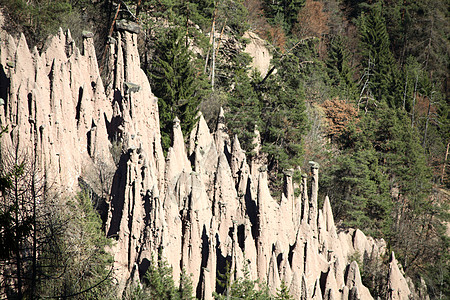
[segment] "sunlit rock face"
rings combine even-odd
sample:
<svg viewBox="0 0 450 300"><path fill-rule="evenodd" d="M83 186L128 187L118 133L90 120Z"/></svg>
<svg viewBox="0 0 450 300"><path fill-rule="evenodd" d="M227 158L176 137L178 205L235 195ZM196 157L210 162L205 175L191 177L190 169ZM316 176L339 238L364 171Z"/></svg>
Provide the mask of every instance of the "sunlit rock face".
<svg viewBox="0 0 450 300"><path fill-rule="evenodd" d="M202 115L187 141L182 135L179 120L175 118L173 129L173 146L164 158L161 146L157 100L152 93L148 80L140 66L136 34L125 29L116 33L109 43L105 65L108 75L103 83L91 36L86 34L80 50L74 43L69 32L60 32L49 40L43 52L28 48L23 35L18 41L9 36L2 36L0 47L0 122L10 130L1 139L2 158L14 155L16 149L25 155L35 156L38 166L48 185L70 194L77 192L81 181L95 192L107 188L108 195L105 207L105 232L115 242L110 250L114 257L114 275L120 291L143 276L151 260L160 256L172 266L175 280L179 280L182 269L190 274L197 298L212 299L212 291L220 291L216 279L229 265L233 280L248 273L251 278L267 282L274 295L284 281L295 299L373 299L362 282L358 264L349 260L356 253L361 257L378 257L386 251L386 242L368 237L359 230L337 231L328 196L322 208L318 208L319 166L311 161L310 178L302 177L299 196L295 195L291 169L285 172L284 191L280 199L274 199L269 191L266 167L248 162L237 138L228 136L223 111L219 113L216 131L211 133ZM393 255L389 273L390 299L407 299L411 293Z"/></svg>

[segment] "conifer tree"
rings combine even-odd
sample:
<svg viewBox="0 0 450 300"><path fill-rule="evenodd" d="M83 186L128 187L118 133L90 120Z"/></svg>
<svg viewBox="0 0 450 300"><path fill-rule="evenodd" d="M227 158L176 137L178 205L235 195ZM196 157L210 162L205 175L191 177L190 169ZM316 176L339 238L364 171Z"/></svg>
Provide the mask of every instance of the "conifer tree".
<svg viewBox="0 0 450 300"><path fill-rule="evenodd" d="M390 107L399 107L401 104L401 96L402 92L401 87L400 73L390 49L390 45L389 36L386 27L385 20L382 14L382 6L378 3L368 7L368 11L360 16L358 20L358 25L360 33L360 40L361 44L360 48L362 53L362 65L365 70L365 80L362 80L364 93L369 93L369 98L372 94L376 101L383 101L389 104Z"/></svg>
<svg viewBox="0 0 450 300"><path fill-rule="evenodd" d="M176 286L172 275L172 267L163 258L159 257L158 260L152 259L149 268L145 274L143 282L144 286L143 290L138 290L138 299L165 300L194 300L192 282L189 275L183 269L181 274L179 287Z"/></svg>
<svg viewBox="0 0 450 300"><path fill-rule="evenodd" d="M272 61L278 72L267 77L264 83L258 86L261 93L261 104L262 112L261 116L263 125L260 129L261 135L262 151L267 154L267 158L270 186L275 195L281 191L282 177L283 171L290 168L294 168L301 165L303 157L303 137L309 125L306 113L304 84L309 68L303 66L304 53L295 51L281 58L277 58Z"/></svg>
<svg viewBox="0 0 450 300"><path fill-rule="evenodd" d="M295 299L289 294L289 288L286 284L284 280L283 280L281 284L281 286L277 291L277 296L276 294L275 300L291 300Z"/></svg>
<svg viewBox="0 0 450 300"><path fill-rule="evenodd" d="M150 71L152 87L153 91L158 98L158 102L160 117L160 122L163 148L166 152L171 144L172 123L175 117L180 118L181 128L184 136L188 136L196 121L196 117L198 113L198 107L201 101L201 94L203 87L203 83L201 73L196 71L195 62L191 52L186 46L185 41L185 33L180 27L175 27L160 35L156 45L156 59Z"/></svg>
<svg viewBox="0 0 450 300"><path fill-rule="evenodd" d="M420 144L416 131L405 118L405 114L400 110L388 107L386 103L382 103L365 114L357 126L349 126L345 138L341 138L343 154L337 158L331 169L331 178L325 179L325 185L336 198L336 213L350 224L375 233L393 234L391 225L388 221L391 211L403 203L408 203L408 209L417 212L428 205L425 201L430 190L430 171L426 164L423 149ZM391 191L397 191L391 195Z"/></svg>
<svg viewBox="0 0 450 300"><path fill-rule="evenodd" d="M327 60L325 61L330 82L333 88L332 96L337 96L342 99L355 100L358 96L356 84L354 80L354 72L350 64L350 55L348 50L346 49L345 44L346 39L342 36L335 36L332 40L329 47Z"/></svg>
<svg viewBox="0 0 450 300"><path fill-rule="evenodd" d="M297 20L297 16L298 12L304 4L306 0L279 0L275 1L269 0L264 0L264 10L269 21L274 25L282 25L285 31L289 32Z"/></svg>
<svg viewBox="0 0 450 300"><path fill-rule="evenodd" d="M229 270L221 276L226 281L224 282L217 283L223 285L225 289L224 294L213 293L214 298L218 300L234 299L251 300L267 300L271 298L267 284L261 283L259 279L257 280L250 280L250 273L248 269L248 266L244 266L243 270L244 276L235 280L231 284L229 279L232 275Z"/></svg>
<svg viewBox="0 0 450 300"><path fill-rule="evenodd" d="M53 203L48 206L53 206L55 211L49 212L48 221L50 225L42 228L43 233L51 237L42 245L42 249L39 254L38 269L40 276L40 283L36 293L43 298L102 299L110 299L114 297L116 291L112 281L112 269L113 257L106 251L106 247L111 246L111 240L107 238L101 228L102 222L97 212L93 207L91 200L85 193L80 193L74 199L67 201L66 205L57 205Z"/></svg>
<svg viewBox="0 0 450 300"><path fill-rule="evenodd" d="M261 129L261 134L263 149L268 155L269 169L273 169L279 172L300 165L303 153L302 140L302 136L308 126L305 111L305 97L301 78L298 74L300 66L300 60L296 55L292 55L281 61L275 62L279 71L267 80L264 87L264 94L262 98L262 116L264 125Z"/></svg>
<svg viewBox="0 0 450 300"><path fill-rule="evenodd" d="M255 136L255 128L260 127L261 125L261 106L259 96L255 90L251 80L248 76L246 69L236 70L234 79L235 83L235 88L232 90L228 99L226 119L228 126L233 134L237 134L242 148L246 151L249 156L252 156L255 145L252 143Z"/></svg>
<svg viewBox="0 0 450 300"><path fill-rule="evenodd" d="M337 218L343 220L346 226L359 228L375 236L380 236L388 230L387 222L389 218L392 205L389 196L389 190L388 179L384 172L384 168L378 163L377 153L372 149L358 149L339 156L328 171L323 176L324 183L323 185L333 202L334 212ZM327 173L331 174L331 178L327 177Z"/></svg>

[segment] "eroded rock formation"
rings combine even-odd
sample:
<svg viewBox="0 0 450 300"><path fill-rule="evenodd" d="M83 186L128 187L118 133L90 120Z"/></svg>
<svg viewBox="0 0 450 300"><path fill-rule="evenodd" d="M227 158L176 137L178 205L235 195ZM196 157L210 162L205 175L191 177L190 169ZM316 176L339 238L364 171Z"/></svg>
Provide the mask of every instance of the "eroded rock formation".
<svg viewBox="0 0 450 300"><path fill-rule="evenodd" d="M318 192L319 166L311 161L310 181L304 174L299 196L295 196L291 170L286 171L284 192L280 202L271 197L264 166L249 164L237 138L228 136L221 110L215 133L211 133L202 116L190 136L187 150L178 120L174 120L173 145L165 159L161 150L157 101L140 66L136 34L123 30L110 40L106 67L110 72L105 84L101 79L91 36L85 35L81 51L74 43L69 33L60 32L48 41L48 47L41 54L35 48L30 51L23 36L17 42L9 36L2 37L0 60L0 96L3 100L0 109L0 123L9 128L9 133L2 136L2 153L8 156L12 148L37 155L40 168L49 183L65 189L70 193L77 191L80 179L95 190L102 167L113 171L107 179L110 196L107 200L106 234L115 241L111 251L115 259L114 274L121 290L139 279L148 267L151 259L161 255L172 265L176 281L183 269L190 274L197 297L209 299L217 288L216 277L229 265L234 279L243 276L246 267L251 279L260 279L267 282L273 294L285 282L295 299L373 299L362 283L358 264L348 258L357 253L361 256L377 257L386 251L385 241L369 238L359 230L337 231L329 199L325 198L323 208L318 208ZM406 299L411 293L393 256L389 274L390 299ZM119 154L114 165L112 144L119 145Z"/></svg>

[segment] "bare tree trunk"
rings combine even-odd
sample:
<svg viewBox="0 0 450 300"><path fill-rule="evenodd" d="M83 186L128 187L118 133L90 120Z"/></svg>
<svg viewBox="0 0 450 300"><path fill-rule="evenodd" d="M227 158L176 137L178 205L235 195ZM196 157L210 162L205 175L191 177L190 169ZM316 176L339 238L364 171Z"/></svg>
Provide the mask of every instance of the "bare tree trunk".
<svg viewBox="0 0 450 300"><path fill-rule="evenodd" d="M217 44L216 51L217 52L220 46L221 41L223 36L224 31L227 21L227 19L225 19L224 25L223 25L220 36L219 40Z"/></svg>
<svg viewBox="0 0 450 300"><path fill-rule="evenodd" d="M116 13L112 22L109 33L108 34L108 38L111 37L114 27L116 20L118 16L119 10L120 12L121 3L119 3L117 8ZM104 61L106 57L106 54L108 47L106 46L103 53L100 68L99 73L102 74L103 69L104 65Z"/></svg>
<svg viewBox="0 0 450 300"><path fill-rule="evenodd" d="M441 182L444 183L445 171L447 161L449 152L450 141L447 145L446 153L443 165L441 177Z"/></svg>
<svg viewBox="0 0 450 300"><path fill-rule="evenodd" d="M21 259L21 254L20 252L21 248L21 244L20 239L21 235L19 231L19 224L20 220L19 211L19 194L18 187L19 181L15 173L14 180L14 202L16 207L15 210L15 231L16 236L15 243L15 250L14 248L15 253L17 273L17 293L18 299L22 299L23 297L22 284L23 286L22 280L22 276L21 272L22 268ZM15 162L17 166L17 155Z"/></svg>
<svg viewBox="0 0 450 300"><path fill-rule="evenodd" d="M140 12L141 6L141 0L138 0L136 11L136 18L137 20Z"/></svg>
<svg viewBox="0 0 450 300"><path fill-rule="evenodd" d="M215 20L215 14L214 12L212 27L211 25L210 37L209 44L212 44L213 33ZM207 68L209 61L210 51L208 50L205 61L204 72L206 75Z"/></svg>
<svg viewBox="0 0 450 300"><path fill-rule="evenodd" d="M215 70L215 27L216 11L214 14L214 18L212 28L212 64L211 77L211 81L212 91L214 91Z"/></svg>
<svg viewBox="0 0 450 300"><path fill-rule="evenodd" d="M411 119L412 119L411 124L412 129L414 126L414 122L415 106L416 102L417 88L418 78L418 74L416 74L416 79L414 88L413 103Z"/></svg>
<svg viewBox="0 0 450 300"><path fill-rule="evenodd" d="M431 95L431 100L430 98L428 108L426 122L425 128L423 141L422 146L424 148L425 148L427 136L427 132L429 123L430 115L431 106L433 98L433 94L434 92L432 90Z"/></svg>
<svg viewBox="0 0 450 300"><path fill-rule="evenodd" d="M407 91L408 77L408 73L405 81L404 95L403 100L403 110L407 109L406 108L406 99Z"/></svg>
<svg viewBox="0 0 450 300"><path fill-rule="evenodd" d="M31 299L35 299L34 298L36 294L37 278L37 238L38 231L37 227L38 225L37 218L37 201L38 199L36 183L37 169L37 159L38 135L36 126L36 122L34 122L33 130L34 138L34 144L32 164L31 182L32 210L32 220L33 224L32 237L32 267L31 290Z"/></svg>
<svg viewBox="0 0 450 300"><path fill-rule="evenodd" d="M428 65L431 48L432 38L433 27L434 23L434 19L431 19L430 34L429 41L428 39L427 52L426 57L425 64L424 68L426 69Z"/></svg>

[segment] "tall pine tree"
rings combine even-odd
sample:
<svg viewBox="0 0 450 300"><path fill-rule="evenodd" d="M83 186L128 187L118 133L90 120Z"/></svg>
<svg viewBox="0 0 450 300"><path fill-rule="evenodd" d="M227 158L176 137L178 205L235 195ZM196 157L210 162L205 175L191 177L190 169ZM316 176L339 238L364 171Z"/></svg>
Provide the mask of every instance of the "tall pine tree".
<svg viewBox="0 0 450 300"><path fill-rule="evenodd" d="M350 52L345 48L346 39L342 36L336 36L331 40L328 52L328 57L325 62L326 64L328 74L332 88L332 95L341 99L352 100L356 100L357 96L358 96L357 87L353 77L354 76L354 72L350 64Z"/></svg>
<svg viewBox="0 0 450 300"><path fill-rule="evenodd" d="M376 101L382 101L388 103L390 107L399 107L402 103L401 99L402 91L401 86L400 73L390 49L390 43L385 20L382 14L382 7L380 2L371 6L367 6L367 11L359 16L358 23L360 37L362 60L362 66L365 70L364 75L366 77L361 80L363 92L360 94L364 94Z"/></svg>
<svg viewBox="0 0 450 300"><path fill-rule="evenodd" d="M195 123L204 83L201 73L195 68L193 55L186 45L185 31L178 27L174 27L159 36L156 46L156 59L150 70L152 89L158 98L161 132L163 149L166 151L171 145L171 136L174 117L179 117L182 131L185 137L190 133Z"/></svg>

